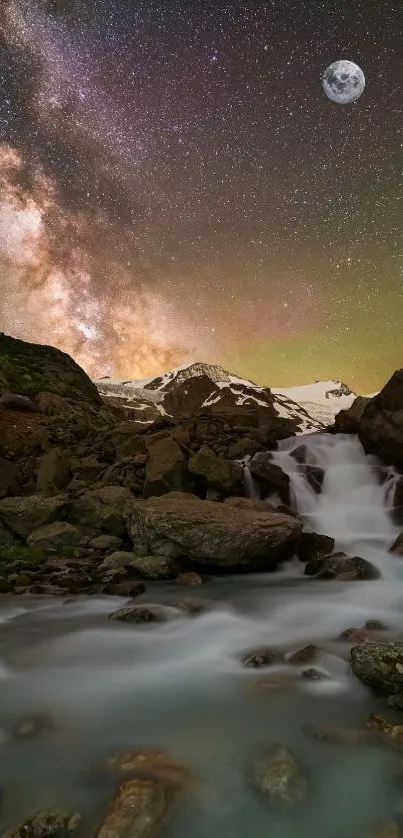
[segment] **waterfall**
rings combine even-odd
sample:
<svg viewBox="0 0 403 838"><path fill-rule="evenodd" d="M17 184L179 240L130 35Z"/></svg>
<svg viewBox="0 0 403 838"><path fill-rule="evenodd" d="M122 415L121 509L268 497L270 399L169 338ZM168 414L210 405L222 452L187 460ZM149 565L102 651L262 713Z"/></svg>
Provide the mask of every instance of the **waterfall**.
<svg viewBox="0 0 403 838"><path fill-rule="evenodd" d="M382 482L380 478L381 466L375 457L366 455L357 437L349 435L312 434L304 437L294 437L280 442L277 451L273 453L273 460L289 476L292 501L305 523L305 529L326 534L335 538L336 548L351 555L355 553L370 558L385 570L395 559L387 555L387 551L397 536L399 529L394 523L390 514L396 477L392 470L383 469L386 479ZM321 493L316 493L307 479L306 466L314 467L323 471L323 484Z"/></svg>

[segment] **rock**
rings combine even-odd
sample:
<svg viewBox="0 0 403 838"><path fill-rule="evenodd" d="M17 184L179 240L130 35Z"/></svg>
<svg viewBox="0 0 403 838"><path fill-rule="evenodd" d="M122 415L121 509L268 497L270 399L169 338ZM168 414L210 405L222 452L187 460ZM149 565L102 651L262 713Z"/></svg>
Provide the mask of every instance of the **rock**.
<svg viewBox="0 0 403 838"><path fill-rule="evenodd" d="M251 460L249 464L250 473L262 486L265 490L266 494L272 494L277 493L284 504L290 505L290 495L289 488L290 478L281 468L272 461L272 455L269 453L257 453Z"/></svg>
<svg viewBox="0 0 403 838"><path fill-rule="evenodd" d="M127 524L129 533L134 543L139 540L147 545L149 554L196 562L201 565L218 568L251 570L255 569L273 570L278 561L291 553L303 527L297 519L268 511L264 503L259 504L243 499L231 499L223 503L182 499L168 494L162 497L133 501L127 508Z"/></svg>
<svg viewBox="0 0 403 838"><path fill-rule="evenodd" d="M139 776L123 782L119 787L112 801L104 819L96 833L96 838L147 838L151 838L158 833L171 819L177 802L178 790L175 786L160 779L150 776Z"/></svg>
<svg viewBox="0 0 403 838"><path fill-rule="evenodd" d="M315 668L308 668L310 669L303 670L301 674L303 679L311 681L321 681L330 679L325 673Z"/></svg>
<svg viewBox="0 0 403 838"><path fill-rule="evenodd" d="M104 552L112 551L114 552L119 551L122 544L122 540L114 536L103 534L92 539L89 543L90 547L97 551Z"/></svg>
<svg viewBox="0 0 403 838"><path fill-rule="evenodd" d="M389 820L378 821L371 825L365 832L362 838L400 838L400 828L396 822Z"/></svg>
<svg viewBox="0 0 403 838"><path fill-rule="evenodd" d="M387 700L387 704L391 707L392 707L398 710L403 710L403 693L395 695L390 695Z"/></svg>
<svg viewBox="0 0 403 838"><path fill-rule="evenodd" d="M117 596L121 596L135 598L145 593L146 589L145 585L141 582L130 580L123 580L119 579L118 581L112 580L103 585L102 586L99 592L103 594ZM96 589L92 592L98 593Z"/></svg>
<svg viewBox="0 0 403 838"><path fill-rule="evenodd" d="M248 437L244 437L230 444L228 451L228 458L231 460L239 460L248 456L252 456L260 450L260 443L256 440Z"/></svg>
<svg viewBox="0 0 403 838"><path fill-rule="evenodd" d="M380 714L373 713L369 717L366 723L366 728L375 732L384 744L399 748L403 748L403 725L389 723Z"/></svg>
<svg viewBox="0 0 403 838"><path fill-rule="evenodd" d="M17 486L17 468L13 463L0 457L0 499L12 494L13 494Z"/></svg>
<svg viewBox="0 0 403 838"><path fill-rule="evenodd" d="M184 599L184 600L173 602L172 606L187 615L192 617L194 616L198 616L206 611L206 604L204 601L189 599Z"/></svg>
<svg viewBox="0 0 403 838"><path fill-rule="evenodd" d="M126 551L115 551L105 558L103 562L99 565L98 570L101 573L112 571L128 570L131 566L131 562L133 561L133 553Z"/></svg>
<svg viewBox="0 0 403 838"><path fill-rule="evenodd" d="M188 464L189 470L194 476L196 480L196 484L201 492L205 493L207 489L214 489L222 496L227 496L243 494L243 469L239 464L229 461L217 456L206 446L201 448L198 452L191 457Z"/></svg>
<svg viewBox="0 0 403 838"><path fill-rule="evenodd" d="M57 448L53 448L42 456L39 465L36 486L37 493L46 492L50 492L65 489L71 480L72 475L66 453Z"/></svg>
<svg viewBox="0 0 403 838"><path fill-rule="evenodd" d="M358 434L360 429L360 424L364 411L371 400L370 398L358 396L350 407L338 413L335 418L334 431L338 433Z"/></svg>
<svg viewBox="0 0 403 838"><path fill-rule="evenodd" d="M307 784L301 772L298 762L289 748L281 744L274 744L261 753L254 761L252 767L252 777L254 788L268 798L270 802L283 809L292 808L305 800L307 792Z"/></svg>
<svg viewBox="0 0 403 838"><path fill-rule="evenodd" d="M119 751L112 756L101 761L96 767L98 773L107 773L119 776L141 775L145 774L162 779L179 788L193 785L195 779L187 767L173 758L169 752L155 749L135 750Z"/></svg>
<svg viewBox="0 0 403 838"><path fill-rule="evenodd" d="M188 572L184 572L177 575L176 581L178 584L186 586L196 586L204 583L201 577L197 572Z"/></svg>
<svg viewBox="0 0 403 838"><path fill-rule="evenodd" d="M162 615L155 612L146 607L137 607L127 606L110 613L108 619L120 622L133 623L139 624L144 623L159 622L163 621Z"/></svg>
<svg viewBox="0 0 403 838"><path fill-rule="evenodd" d="M372 643L353 646L351 650L351 669L358 679L376 691L395 695L403 693L403 642L392 642L390 643Z"/></svg>
<svg viewBox="0 0 403 838"><path fill-rule="evenodd" d="M27 544L32 547L55 550L78 546L83 541L83 536L77 528L64 521L57 521L55 522L35 529L27 538Z"/></svg>
<svg viewBox="0 0 403 838"><path fill-rule="evenodd" d="M353 746L373 744L374 738L370 731L364 729L346 728L332 728L324 726L319 726L305 725L303 729L305 733L316 740L342 746Z"/></svg>
<svg viewBox="0 0 403 838"><path fill-rule="evenodd" d="M313 662L317 655L318 649L315 645L310 644L298 650L287 657L287 663L298 666L308 664Z"/></svg>
<svg viewBox="0 0 403 838"><path fill-rule="evenodd" d="M76 411L72 404L69 403L66 398L50 392L45 391L40 393L36 398L36 400L40 413L46 416L52 417L56 417L60 416L63 417L76 414Z"/></svg>
<svg viewBox="0 0 403 838"><path fill-rule="evenodd" d="M123 487L117 486L106 486L102 488L85 492L72 503L68 515L69 522L97 534L103 533L124 540L126 533L124 518L124 510L126 505L133 497L132 493Z"/></svg>
<svg viewBox="0 0 403 838"><path fill-rule="evenodd" d="M0 522L20 538L25 539L35 530L41 527L63 519L67 515L68 507L68 495L58 495L50 497L35 494L24 497L10 497L0 500Z"/></svg>
<svg viewBox="0 0 403 838"><path fill-rule="evenodd" d="M352 627L345 630L339 635L338 640L357 644L368 643L373 641L373 637L367 630L360 628L356 628Z"/></svg>
<svg viewBox="0 0 403 838"><path fill-rule="evenodd" d="M55 729L55 723L51 714L47 711L44 712L36 713L32 715L16 721L11 728L11 738L15 741L25 741L34 739Z"/></svg>
<svg viewBox="0 0 403 838"><path fill-rule="evenodd" d="M186 491L192 488L192 481L188 471L186 459L178 442L170 436L165 436L161 439L153 440L153 438L147 443L148 453L148 459L146 467L146 479L144 489L145 495L150 497L162 495L173 490Z"/></svg>
<svg viewBox="0 0 403 838"><path fill-rule="evenodd" d="M379 394L372 398L368 402L363 404L363 409L353 425L353 433L357 433L367 453L374 453L387 464L392 464L399 468L403 468L403 368L395 372ZM342 423L336 416L336 431L340 430ZM341 417L345 423L346 417Z"/></svg>
<svg viewBox="0 0 403 838"><path fill-rule="evenodd" d="M388 631L388 626L384 623L381 621L374 619L373 620L369 620L365 623L363 628L369 631L377 631L375 632L384 631Z"/></svg>
<svg viewBox="0 0 403 838"><path fill-rule="evenodd" d="M279 659L279 656L277 652L269 648L264 647L251 650L250 652L246 653L242 660L242 666L245 668L260 668L269 666Z"/></svg>
<svg viewBox="0 0 403 838"><path fill-rule="evenodd" d="M319 560L332 553L335 545L335 540L331 537L322 534L303 532L301 535L297 551L297 555L301 562L310 562Z"/></svg>
<svg viewBox="0 0 403 838"><path fill-rule="evenodd" d="M268 695L282 693L286 692L294 685L295 681L288 676L271 674L270 675L266 675L246 681L246 688L248 692L253 695Z"/></svg>
<svg viewBox="0 0 403 838"><path fill-rule="evenodd" d="M301 467L301 470L304 471L306 478L311 487L316 494L320 494L322 490L325 473L323 469L317 466L307 464L303 467Z"/></svg>
<svg viewBox="0 0 403 838"><path fill-rule="evenodd" d="M181 569L181 565L174 559L153 556L135 557L132 555L130 566L142 577L149 580L167 580L176 578Z"/></svg>
<svg viewBox="0 0 403 838"><path fill-rule="evenodd" d="M340 552L327 556L309 561L304 570L305 575L314 576L325 579L337 579L341 581L370 580L379 579L381 574L378 568L359 556L349 557Z"/></svg>
<svg viewBox="0 0 403 838"><path fill-rule="evenodd" d="M389 550L390 553L393 553L398 555L403 556L403 533L401 533L396 539L392 546Z"/></svg>
<svg viewBox="0 0 403 838"><path fill-rule="evenodd" d="M15 830L11 830L5 834L4 838L67 838L77 832L82 817L78 814L68 814L61 811L51 809L47 809L37 813L34 817L30 818L25 821Z"/></svg>

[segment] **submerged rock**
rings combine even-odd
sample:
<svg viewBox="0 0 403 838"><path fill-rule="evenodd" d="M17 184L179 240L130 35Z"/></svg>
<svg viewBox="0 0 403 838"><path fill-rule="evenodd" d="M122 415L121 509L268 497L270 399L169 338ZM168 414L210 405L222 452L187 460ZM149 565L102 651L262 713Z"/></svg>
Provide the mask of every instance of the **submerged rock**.
<svg viewBox="0 0 403 838"><path fill-rule="evenodd" d="M15 830L11 830L4 835L4 838L68 838L77 832L81 819L80 814L67 814L63 812L51 809L47 809L39 812L34 816L26 820Z"/></svg>
<svg viewBox="0 0 403 838"><path fill-rule="evenodd" d="M242 660L242 666L245 668L258 668L267 667L274 663L277 660L279 660L279 656L277 652L270 648L262 647L263 648L258 648L246 653Z"/></svg>
<svg viewBox="0 0 403 838"><path fill-rule="evenodd" d="M309 561L305 568L304 575L314 576L318 578L329 579L337 579L341 581L368 580L372 580L379 579L381 575L378 568L365 559L357 556L349 557L342 552L338 552L331 555Z"/></svg>
<svg viewBox="0 0 403 838"><path fill-rule="evenodd" d="M305 800L307 793L307 784L296 759L291 750L283 744L275 744L269 747L254 760L252 767L252 779L254 787L274 804L285 809L292 808Z"/></svg>
<svg viewBox="0 0 403 838"><path fill-rule="evenodd" d="M367 729L353 728L333 728L324 726L306 725L303 728L305 733L315 740L343 746L354 746L373 743L374 737Z"/></svg>
<svg viewBox="0 0 403 838"><path fill-rule="evenodd" d="M396 822L389 820L375 822L364 832L363 838L397 838L401 835L399 826Z"/></svg>
<svg viewBox="0 0 403 838"><path fill-rule="evenodd" d="M317 655L318 651L318 647L312 644L310 644L292 653L287 658L287 663L294 665L302 665L312 663L315 659Z"/></svg>
<svg viewBox="0 0 403 838"><path fill-rule="evenodd" d="M203 580L200 575L196 572L192 572L187 572L181 573L177 576L176 581L177 583L186 586L196 586L202 584Z"/></svg>
<svg viewBox="0 0 403 838"><path fill-rule="evenodd" d="M345 630L339 635L338 640L358 644L369 643L373 641L373 636L366 629L352 627Z"/></svg>
<svg viewBox="0 0 403 838"><path fill-rule="evenodd" d="M302 671L302 677L306 680L314 681L318 681L329 680L329 676L323 672L313 667Z"/></svg>
<svg viewBox="0 0 403 838"><path fill-rule="evenodd" d="M14 741L25 741L33 739L55 730L55 722L50 712L49 711L39 712L18 720L12 725L10 733L11 737Z"/></svg>
<svg viewBox="0 0 403 838"><path fill-rule="evenodd" d="M179 788L193 784L196 780L187 767L173 758L169 752L156 749L145 749L143 750L132 750L120 751L102 761L97 767L98 771L119 775L129 776L146 774L161 778Z"/></svg>
<svg viewBox="0 0 403 838"><path fill-rule="evenodd" d="M399 748L403 748L403 725L395 724L390 723L379 714L373 713L369 717L366 723L367 729L374 731L374 733L379 735L380 739L386 744Z"/></svg>
<svg viewBox="0 0 403 838"><path fill-rule="evenodd" d="M170 821L178 800L178 789L173 785L155 777L147 776L137 776L122 783L119 787L99 828L96 832L96 838L151 838Z"/></svg>
<svg viewBox="0 0 403 838"><path fill-rule="evenodd" d="M191 599L187 598L180 601L173 602L172 606L180 611L185 614L193 617L198 616L206 611L206 605L205 601L201 600Z"/></svg>
<svg viewBox="0 0 403 838"><path fill-rule="evenodd" d="M133 623L139 624L143 623L162 622L164 618L161 613L153 611L146 607L137 607L127 606L110 613L108 619L120 622Z"/></svg>
<svg viewBox="0 0 403 838"><path fill-rule="evenodd" d="M352 671L361 682L377 691L395 695L403 693L403 642L392 642L390 643L372 643L353 646L351 650L351 663Z"/></svg>

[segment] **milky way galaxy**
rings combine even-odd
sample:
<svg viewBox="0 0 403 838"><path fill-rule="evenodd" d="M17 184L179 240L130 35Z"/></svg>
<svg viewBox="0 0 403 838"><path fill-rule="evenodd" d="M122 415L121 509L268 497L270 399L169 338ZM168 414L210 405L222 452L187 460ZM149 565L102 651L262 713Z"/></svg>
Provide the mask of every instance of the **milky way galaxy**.
<svg viewBox="0 0 403 838"><path fill-rule="evenodd" d="M284 385L320 378L341 377L360 390L374 390L401 361L399 345L403 307L403 73L397 50L403 31L402 7L389 1L375 12L362 2L340 2L319 9L315 3L187 0L3 0L0 14L0 329L25 339L51 343L67 351L93 375L145 376L195 358L217 363L263 383ZM324 97L320 82L324 68L339 57L354 60L363 68L369 83L360 101L340 109Z"/></svg>

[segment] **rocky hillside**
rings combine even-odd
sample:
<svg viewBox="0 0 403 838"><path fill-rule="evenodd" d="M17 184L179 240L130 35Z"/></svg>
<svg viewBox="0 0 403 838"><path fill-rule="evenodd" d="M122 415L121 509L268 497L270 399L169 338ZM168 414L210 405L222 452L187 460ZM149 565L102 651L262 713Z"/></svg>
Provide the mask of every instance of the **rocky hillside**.
<svg viewBox="0 0 403 838"><path fill-rule="evenodd" d="M301 523L283 501L289 499L284 485L279 499L279 475L267 455L264 478L264 497L273 496L273 505L255 503L245 497L244 472L239 460L275 449L278 440L314 427L305 411L246 381L221 380L224 373L205 369L183 373L174 383L168 379L165 390L143 389L136 407L124 408L118 391L103 398L87 376L68 356L52 348L1 337L0 461L0 591L65 593L78 591L135 594L142 578L171 578L181 571L273 569L278 561L295 551L301 538ZM155 410L153 417L139 418L139 411Z"/></svg>
<svg viewBox="0 0 403 838"><path fill-rule="evenodd" d="M277 395L281 394L297 403L303 408L318 422L324 425L332 423L335 417L340 410L345 410L349 408L357 397L355 393L349 389L347 385L339 381L331 380L325 381L318 381L313 384L287 388L272 388L272 392Z"/></svg>

